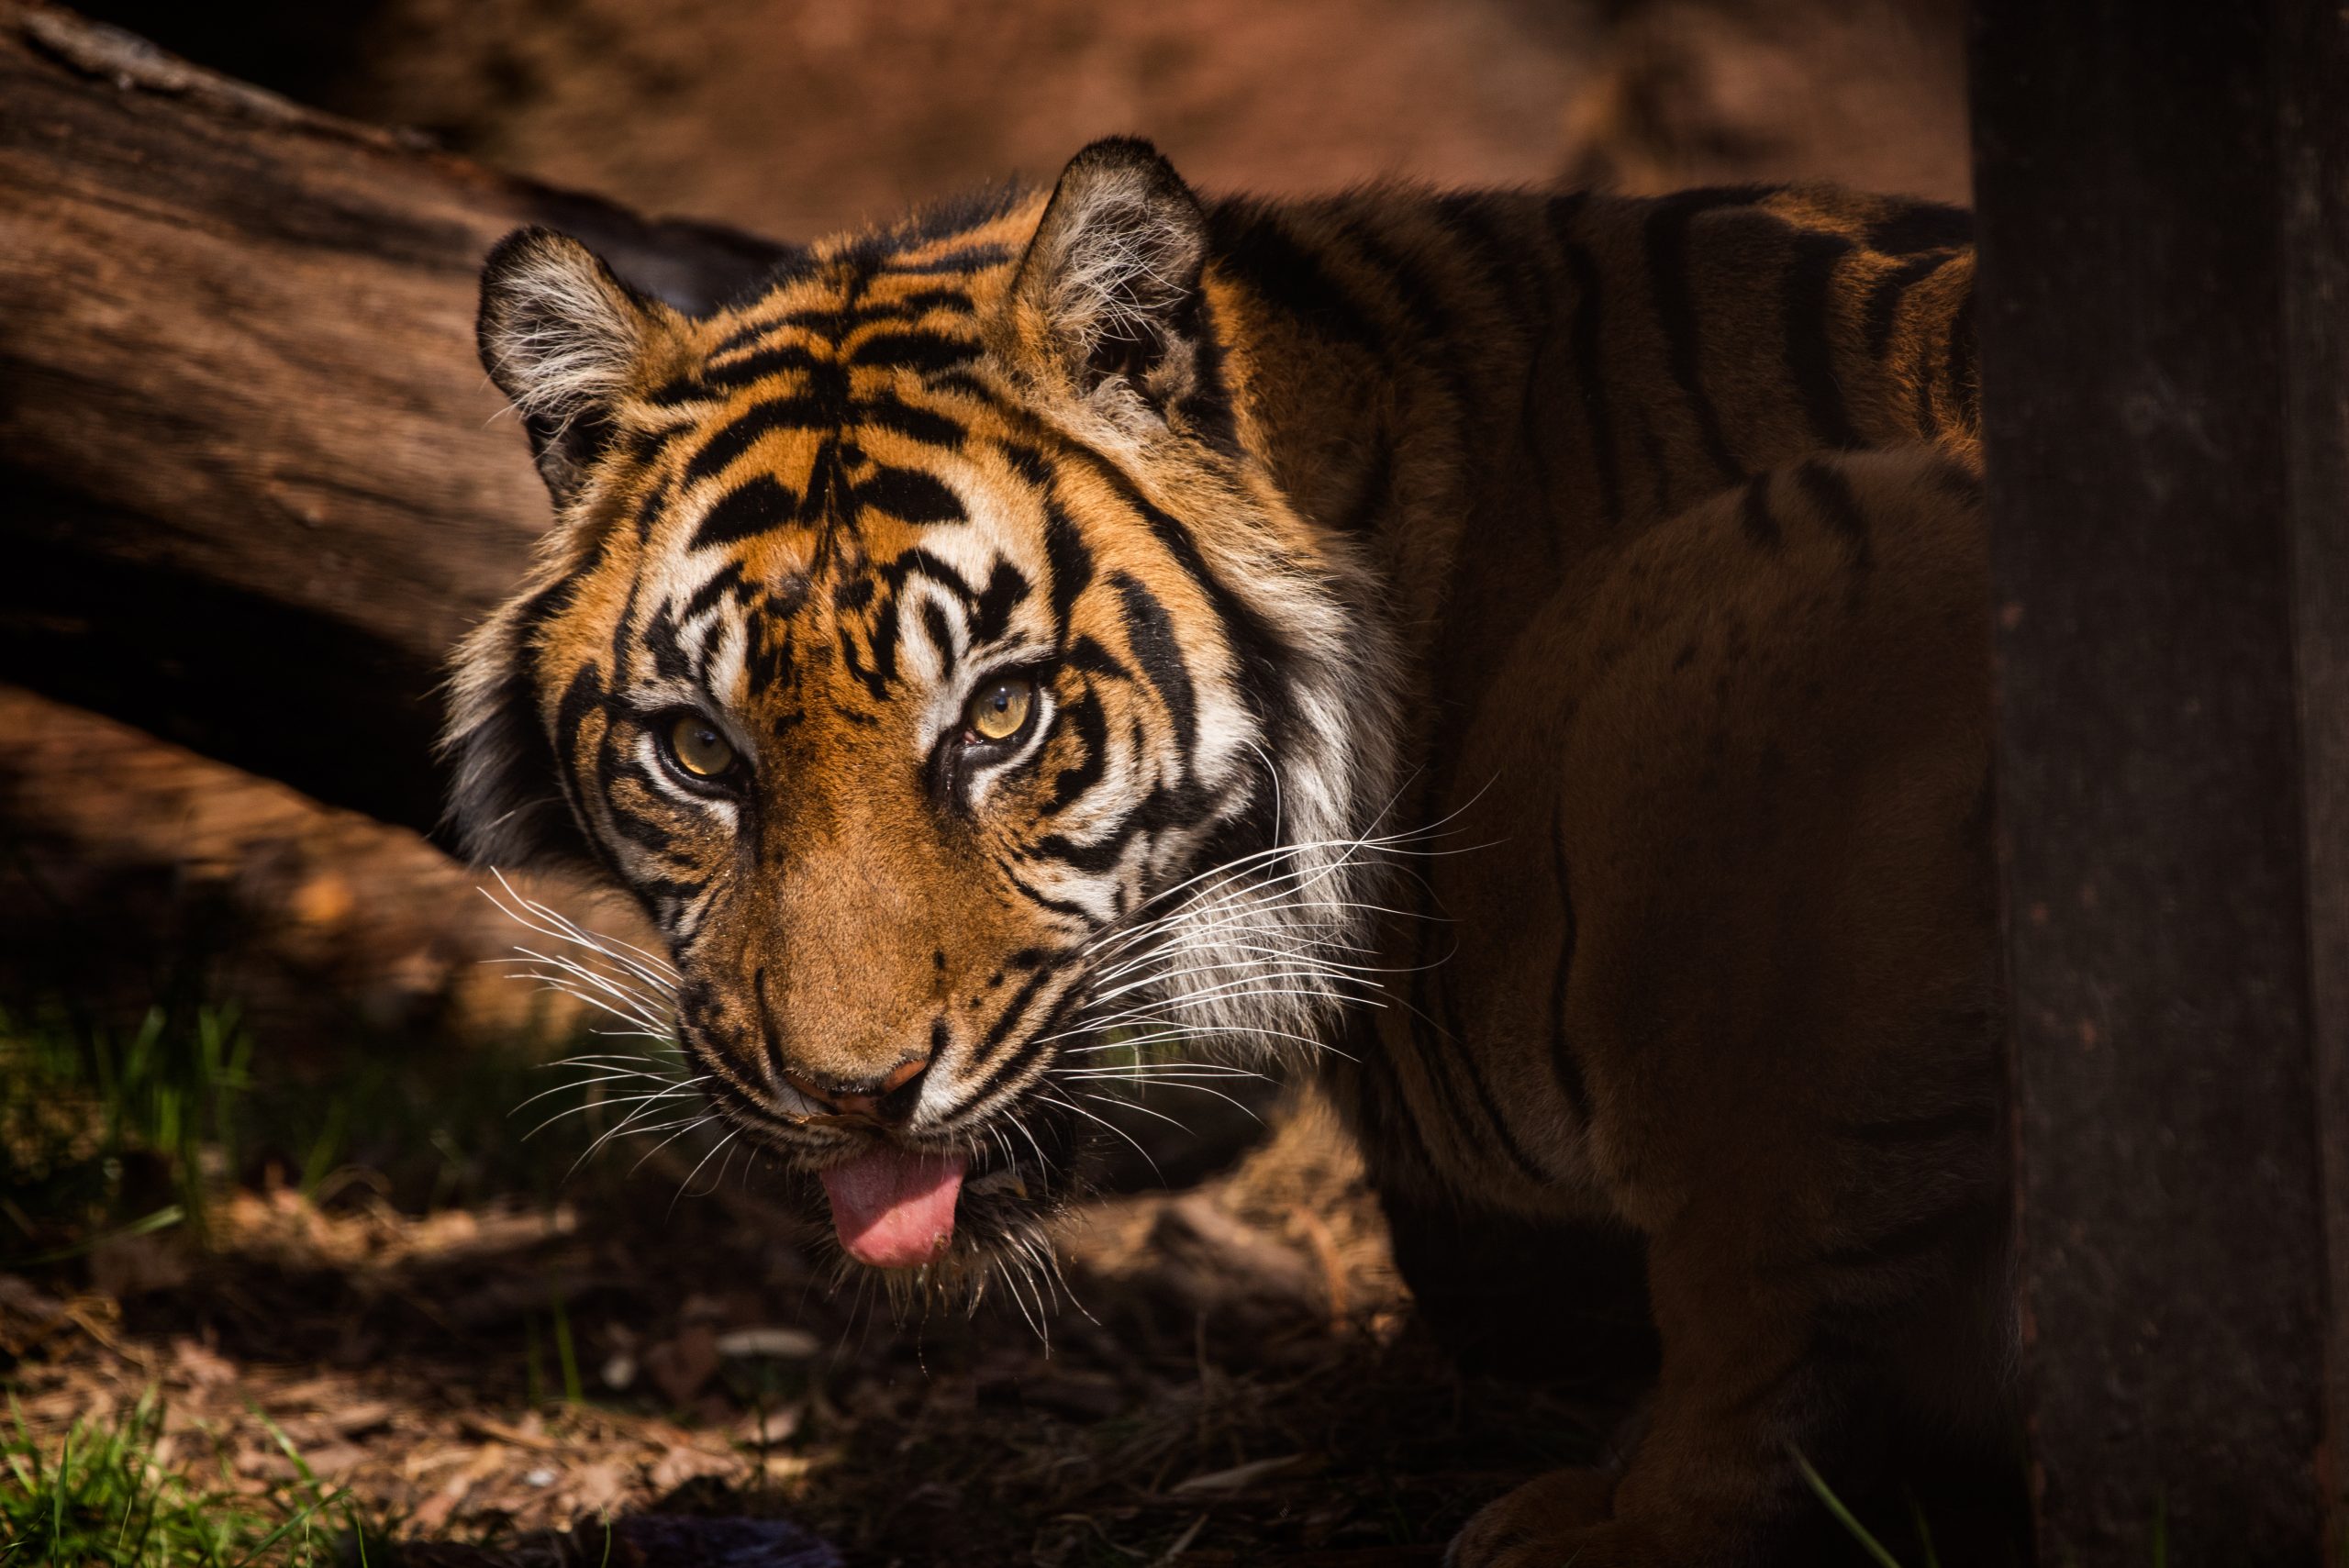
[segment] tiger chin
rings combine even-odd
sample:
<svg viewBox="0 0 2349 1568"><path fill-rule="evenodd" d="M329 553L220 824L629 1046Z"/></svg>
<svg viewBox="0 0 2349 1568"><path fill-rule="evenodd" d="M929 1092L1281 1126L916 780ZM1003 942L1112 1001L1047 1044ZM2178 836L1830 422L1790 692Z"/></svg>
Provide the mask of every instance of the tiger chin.
<svg viewBox="0 0 2349 1568"><path fill-rule="evenodd" d="M1314 1062L1363 1145L1422 1311L1458 1343L1615 1351L1581 1317L1586 1288L1631 1308L1660 1365L1639 1431L1613 1468L1554 1473L1487 1504L1451 1547L1467 1568L1805 1562L1820 1516L1803 1466L1864 1491L1912 1436L1995 1451L2010 1407L1997 982L1987 841L1987 639L1965 214L1812 186L1700 191L1660 198L1376 187L1315 200L1201 199L1148 143L1119 138L1085 148L1047 193L1007 189L800 250L736 305L690 318L628 285L575 240L526 229L486 263L480 353L527 430L557 519L528 581L458 651L449 731L455 823L482 862L584 866L636 896L668 944L676 1038L716 1111L809 1182L849 1257L928 1288L1036 1255L1119 1078Z"/></svg>

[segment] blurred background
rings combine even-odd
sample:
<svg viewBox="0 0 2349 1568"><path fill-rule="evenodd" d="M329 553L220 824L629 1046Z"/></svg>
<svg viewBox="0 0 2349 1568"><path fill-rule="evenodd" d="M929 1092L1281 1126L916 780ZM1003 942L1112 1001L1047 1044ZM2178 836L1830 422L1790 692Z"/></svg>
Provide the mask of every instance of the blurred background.
<svg viewBox="0 0 2349 1568"><path fill-rule="evenodd" d="M568 1167L616 1117L594 1105L534 1145L508 1113L590 1022L577 1006L507 974L518 929L428 835L338 807L61 697L54 668L0 666L0 1358L26 1406L13 1451L38 1456L75 1421L113 1422L183 1466L218 1447L238 1503L265 1520L347 1485L369 1530L484 1540L629 1507L771 1508L810 1518L863 1561L929 1562L988 1498L1005 1562L1254 1563L1274 1549L1414 1562L1506 1478L1595 1440L1572 1405L1510 1418L1542 1440L1463 1457L1469 1405L1415 1355L1373 1203L1318 1110L1253 1095L1272 1128L1203 1111L1205 1145L1136 1126L1150 1150L1069 1245L1085 1314L1059 1312L1057 1361L1000 1300L965 1341L938 1329L909 1341L824 1294L827 1266L747 1184L678 1207L699 1157L655 1151L650 1181L626 1182L635 1153ZM1048 180L1090 138L1147 134L1203 189L1303 194L1369 180L1660 189L1813 178L1963 203L1967 195L1963 6L1954 0L360 0L340 5L93 1L82 12L316 109L414 133L409 143L665 216L804 239L980 183ZM627 935L631 916L583 888L529 884L552 908ZM1254 1140L1262 1146L1204 1188L1180 1188ZM913 1453L930 1478L909 1501L896 1478Z"/></svg>

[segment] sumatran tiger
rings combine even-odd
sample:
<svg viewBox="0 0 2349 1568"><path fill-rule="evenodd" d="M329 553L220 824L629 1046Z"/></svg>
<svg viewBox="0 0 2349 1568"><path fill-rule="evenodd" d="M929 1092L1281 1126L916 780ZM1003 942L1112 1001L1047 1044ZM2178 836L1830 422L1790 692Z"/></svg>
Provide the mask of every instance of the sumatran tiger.
<svg viewBox="0 0 2349 1568"><path fill-rule="evenodd" d="M1460 1568L1648 1568L1781 1561L1821 1516L1803 1467L1857 1487L1909 1431L1998 1439L2008 1410L2007 1229L1988 799L1988 630L1967 217L1958 210L1809 187L1697 190L1661 198L1373 188L1319 200L1201 199L1146 141L1088 146L1045 194L1009 189L797 251L740 304L690 317L628 286L578 242L541 229L511 235L486 262L478 345L527 429L558 517L531 576L458 654L451 730L455 821L481 862L585 863L640 900L674 959L674 1029L718 1111L822 1186L841 1247L871 1268L971 1278L1036 1243L1085 1142L1079 1092L1106 1042L1320 1056L1395 1220L1399 1261L1432 1314L1500 1303L1536 1341L1580 1331L1557 1282L1610 1250L1641 1264L1661 1371L1620 1464L1547 1474L1487 1504L1451 1546Z"/></svg>

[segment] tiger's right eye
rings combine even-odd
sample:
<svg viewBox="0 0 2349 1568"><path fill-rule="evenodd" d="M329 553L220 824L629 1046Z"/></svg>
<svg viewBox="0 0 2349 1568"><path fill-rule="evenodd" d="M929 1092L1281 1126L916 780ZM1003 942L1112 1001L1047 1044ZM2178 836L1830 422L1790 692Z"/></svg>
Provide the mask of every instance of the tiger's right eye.
<svg viewBox="0 0 2349 1568"><path fill-rule="evenodd" d="M739 756L734 748L712 722L696 715L685 715L676 718L666 732L670 753L682 771L698 779L716 780L734 770Z"/></svg>

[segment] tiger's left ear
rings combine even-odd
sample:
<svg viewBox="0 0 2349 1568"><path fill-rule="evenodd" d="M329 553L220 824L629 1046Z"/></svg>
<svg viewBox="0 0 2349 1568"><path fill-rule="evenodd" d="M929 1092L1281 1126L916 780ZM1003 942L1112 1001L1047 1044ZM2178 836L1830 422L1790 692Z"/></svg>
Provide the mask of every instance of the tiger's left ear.
<svg viewBox="0 0 2349 1568"><path fill-rule="evenodd" d="M1016 273L1010 295L1011 330L1021 353L1085 400L1113 381L1129 386L1167 419L1210 388L1212 347L1201 284L1208 250L1208 219L1198 201L1165 158L1145 139L1117 138L1096 141L1079 152L1063 172Z"/></svg>

